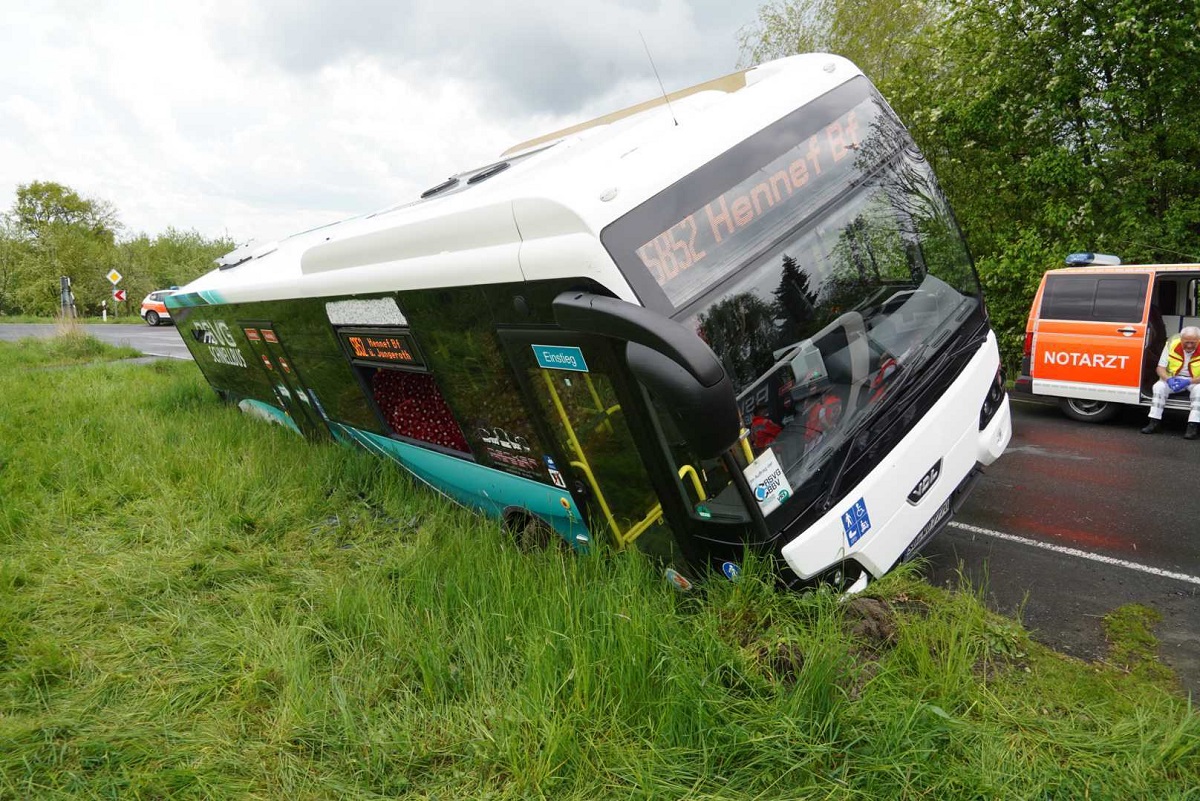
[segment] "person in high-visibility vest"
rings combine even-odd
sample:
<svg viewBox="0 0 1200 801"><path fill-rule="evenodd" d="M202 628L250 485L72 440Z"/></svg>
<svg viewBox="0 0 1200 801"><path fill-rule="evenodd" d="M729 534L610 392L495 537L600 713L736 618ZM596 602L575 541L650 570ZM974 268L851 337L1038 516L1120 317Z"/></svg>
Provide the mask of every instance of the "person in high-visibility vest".
<svg viewBox="0 0 1200 801"><path fill-rule="evenodd" d="M1200 437L1200 327L1189 326L1182 329L1178 335L1170 339L1165 346L1156 368L1159 379L1153 387L1153 397L1149 413L1149 421L1141 431L1145 434L1152 434L1158 431L1168 395L1177 393L1188 392L1190 396L1190 411L1184 439L1194 440Z"/></svg>
<svg viewBox="0 0 1200 801"><path fill-rule="evenodd" d="M756 409L750 425L750 438L753 448L760 451L771 445L782 430L782 427L775 423L769 416L769 411L766 405L760 405Z"/></svg>

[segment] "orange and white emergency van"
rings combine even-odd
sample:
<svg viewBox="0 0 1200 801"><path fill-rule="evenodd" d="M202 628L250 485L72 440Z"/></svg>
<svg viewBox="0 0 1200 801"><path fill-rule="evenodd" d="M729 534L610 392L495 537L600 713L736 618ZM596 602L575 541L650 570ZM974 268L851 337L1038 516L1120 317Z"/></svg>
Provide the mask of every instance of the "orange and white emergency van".
<svg viewBox="0 0 1200 801"><path fill-rule="evenodd" d="M162 323L168 323L172 322L171 314L164 302L166 297L174 293L175 289L154 291L145 297L141 305L140 314L146 323L151 326L156 326Z"/></svg>
<svg viewBox="0 0 1200 801"><path fill-rule="evenodd" d="M1123 265L1114 257L1088 253L1069 256L1067 265L1080 265L1046 271L1033 302L1027 325L1021 371L1014 391L1057 399L1064 413L1076 420L1101 423L1113 417L1122 405L1149 406L1156 377L1155 368L1166 341L1187 326L1200 325L1200 264L1152 265ZM1187 397L1169 398L1167 408L1188 409Z"/></svg>

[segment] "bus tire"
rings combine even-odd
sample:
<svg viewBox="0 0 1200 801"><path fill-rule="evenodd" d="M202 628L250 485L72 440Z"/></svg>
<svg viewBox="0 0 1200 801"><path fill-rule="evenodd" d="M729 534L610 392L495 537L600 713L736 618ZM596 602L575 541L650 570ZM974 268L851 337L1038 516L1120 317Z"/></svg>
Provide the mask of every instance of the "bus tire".
<svg viewBox="0 0 1200 801"><path fill-rule="evenodd" d="M566 546L563 538L545 521L523 509L514 509L505 512L503 520L505 529L509 532L520 551L528 553L547 550L556 544Z"/></svg>
<svg viewBox="0 0 1200 801"><path fill-rule="evenodd" d="M1077 421L1093 423L1101 423L1112 419L1118 412L1118 405L1111 402L1072 398L1059 398L1059 404L1061 409L1066 416Z"/></svg>

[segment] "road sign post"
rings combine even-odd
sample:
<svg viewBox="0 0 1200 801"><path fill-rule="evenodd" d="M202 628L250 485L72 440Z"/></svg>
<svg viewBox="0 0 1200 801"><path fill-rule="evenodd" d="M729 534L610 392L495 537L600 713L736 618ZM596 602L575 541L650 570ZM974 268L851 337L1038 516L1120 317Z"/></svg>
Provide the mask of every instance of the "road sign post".
<svg viewBox="0 0 1200 801"><path fill-rule="evenodd" d="M61 313L64 318L73 318L75 315L75 301L71 287L71 279L67 276L60 276L60 305Z"/></svg>

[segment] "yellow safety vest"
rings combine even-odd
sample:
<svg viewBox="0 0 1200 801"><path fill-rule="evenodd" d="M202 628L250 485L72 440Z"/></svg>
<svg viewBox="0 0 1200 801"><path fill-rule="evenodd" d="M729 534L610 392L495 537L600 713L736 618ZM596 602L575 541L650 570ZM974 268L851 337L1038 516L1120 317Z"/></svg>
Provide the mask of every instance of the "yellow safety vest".
<svg viewBox="0 0 1200 801"><path fill-rule="evenodd" d="M1176 376L1185 363L1192 378L1200 377L1200 347L1192 353L1190 361L1183 349L1181 336L1175 336L1168 343L1168 358L1167 371L1170 376Z"/></svg>

